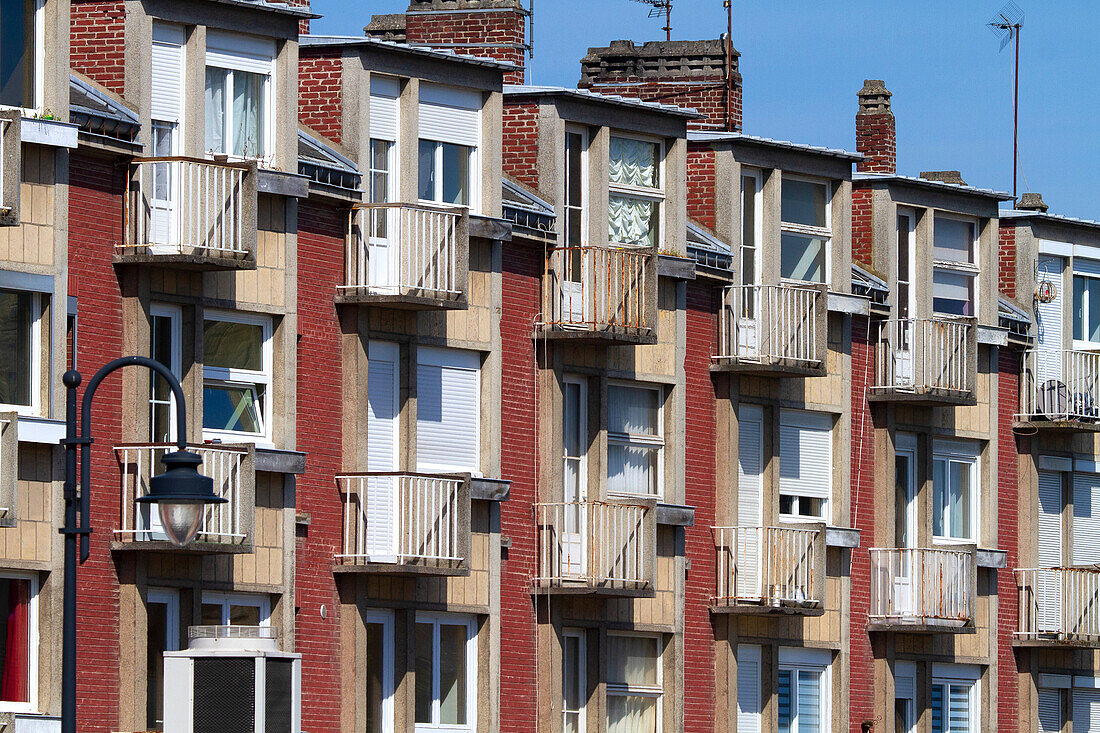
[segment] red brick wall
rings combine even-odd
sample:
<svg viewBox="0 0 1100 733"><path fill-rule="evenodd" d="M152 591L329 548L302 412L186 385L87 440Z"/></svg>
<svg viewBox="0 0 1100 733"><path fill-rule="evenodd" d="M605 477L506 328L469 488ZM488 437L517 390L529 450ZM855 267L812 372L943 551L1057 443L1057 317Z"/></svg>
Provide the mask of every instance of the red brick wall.
<svg viewBox="0 0 1100 733"><path fill-rule="evenodd" d="M301 54L299 61L299 75L298 106L300 122L340 144L342 133L342 109L341 80L342 60L339 55L312 55Z"/></svg>
<svg viewBox="0 0 1100 733"><path fill-rule="evenodd" d="M117 480L119 468L111 447L121 440L122 378L117 373L106 380L97 391L92 415L95 443L92 453L91 548L90 558L79 568L77 637L78 641L77 705L78 730L98 733L118 730L120 647L118 568L110 550L113 529L117 527L120 510ZM84 385L103 364L122 355L123 341L122 297L112 258L122 230L122 176L112 161L73 154L70 159L69 214L69 294L78 298L80 312L78 361L83 371Z"/></svg>
<svg viewBox="0 0 1100 733"><path fill-rule="evenodd" d="M120 0L92 1L72 0L70 15L70 65L75 70L102 84L109 89L119 94L124 93L124 68L125 16L124 3Z"/></svg>
<svg viewBox="0 0 1100 733"><path fill-rule="evenodd" d="M591 84L590 88L594 91L692 108L704 115L704 118L688 121L688 129L719 130L740 130L742 126L742 85L738 81L732 89L730 116L727 124L726 105L727 85L723 75L710 78L695 76L670 76L657 79L640 77L614 76L601 77L599 81Z"/></svg>
<svg viewBox="0 0 1100 733"><path fill-rule="evenodd" d="M996 628L998 671L998 730L1003 733L1020 730L1018 718L1018 671L1012 642L1018 619L1018 596L1012 569L1019 566L1019 520L1020 502L1016 438L1012 430L1013 416L1018 411L1020 363L1018 353L1001 348L998 366L998 451L997 508L998 548L1007 552L1007 569L997 571L997 623Z"/></svg>
<svg viewBox="0 0 1100 733"><path fill-rule="evenodd" d="M506 104L503 113L503 133L502 137L503 153L503 172L532 187L538 188L539 181L538 162L538 105L533 103Z"/></svg>
<svg viewBox="0 0 1100 733"><path fill-rule="evenodd" d="M502 9L494 12L421 13L411 12L406 14L406 39L409 44L439 45L444 49L472 56L493 58L515 64L518 68L505 74L505 83L524 84L524 66L525 62L523 46L526 42L526 24L524 16L515 10Z"/></svg>
<svg viewBox="0 0 1100 733"><path fill-rule="evenodd" d="M1000 292L1011 298L1016 298L1016 234L1015 227L1001 225L999 232L999 255L998 259L999 285Z"/></svg>
<svg viewBox="0 0 1100 733"><path fill-rule="evenodd" d="M687 194L687 215L712 230L716 228L716 171L714 151L705 145L689 144L687 163L688 189Z"/></svg>
<svg viewBox="0 0 1100 733"><path fill-rule="evenodd" d="M852 258L854 262L869 267L873 267L873 213L872 190L868 188L861 188L853 187L852 194L852 228L851 232L852 242Z"/></svg>
<svg viewBox="0 0 1100 733"><path fill-rule="evenodd" d="M892 174L896 172L896 145L895 122L893 114L888 112L859 112L856 117L856 150L868 157L857 163L857 170L861 172L882 173Z"/></svg>
<svg viewBox="0 0 1100 733"><path fill-rule="evenodd" d="M333 558L342 540L342 508L335 475L341 468L343 407L341 329L333 298L343 273L344 224L347 212L307 201L300 206L298 220L298 305L299 323L297 405L298 416L297 449L307 452L307 472L297 480L297 506L311 514L306 539L298 544L296 563L296 599L300 608L296 617L296 651L303 654L302 689L302 728L311 731L336 731L340 729L341 646L338 595L332 567ZM321 619L320 606L327 606L327 618Z"/></svg>

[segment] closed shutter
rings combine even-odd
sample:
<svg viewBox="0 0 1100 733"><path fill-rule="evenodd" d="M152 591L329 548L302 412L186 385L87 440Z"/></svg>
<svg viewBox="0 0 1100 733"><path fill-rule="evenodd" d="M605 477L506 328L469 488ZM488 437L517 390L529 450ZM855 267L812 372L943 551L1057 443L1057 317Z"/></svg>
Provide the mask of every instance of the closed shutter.
<svg viewBox="0 0 1100 733"><path fill-rule="evenodd" d="M781 414L780 437L780 492L784 494L820 498L828 502L831 496L832 466L832 415L825 413L818 413L789 410L783 410Z"/></svg>
<svg viewBox="0 0 1100 733"><path fill-rule="evenodd" d="M1075 687L1072 691L1072 703L1073 729L1074 733L1094 733L1100 730L1100 689Z"/></svg>
<svg viewBox="0 0 1100 733"><path fill-rule="evenodd" d="M399 352L397 344L373 342L369 344L368 378L368 419L367 448L368 470L372 472L391 472L397 469ZM396 525L397 493L396 478L391 476L367 478L366 537L366 550L374 562L396 561Z"/></svg>
<svg viewBox="0 0 1100 733"><path fill-rule="evenodd" d="M916 669L914 664L910 662L895 662L895 699L902 699L915 701L916 697Z"/></svg>
<svg viewBox="0 0 1100 733"><path fill-rule="evenodd" d="M419 471L454 472L477 472L479 468L479 378L480 356L474 352L445 349L421 348L418 352L417 385L417 463Z"/></svg>
<svg viewBox="0 0 1100 733"><path fill-rule="evenodd" d="M475 147L479 145L480 128L479 117L483 96L478 92L430 84L421 84L419 96L419 137L423 139Z"/></svg>
<svg viewBox="0 0 1100 733"><path fill-rule="evenodd" d="M370 138L391 141L397 141L398 113L398 99L400 92L400 84L398 80L393 78L372 76L370 83L369 119L370 129Z"/></svg>
<svg viewBox="0 0 1100 733"><path fill-rule="evenodd" d="M274 40L254 36L214 31L207 31L206 65L232 69L261 74L271 74L276 50Z"/></svg>
<svg viewBox="0 0 1100 733"><path fill-rule="evenodd" d="M151 117L159 121L179 123L181 116L183 81L183 54L184 32L182 27L157 23L153 27L153 40L151 58Z"/></svg>
<svg viewBox="0 0 1100 733"><path fill-rule="evenodd" d="M1073 495L1072 534L1073 544L1072 559L1074 565L1087 565L1100 562L1100 474L1085 472L1075 472L1073 478Z"/></svg>
<svg viewBox="0 0 1100 733"><path fill-rule="evenodd" d="M1062 563L1062 521L1061 514L1063 505L1062 472L1039 470L1038 475L1038 495L1039 501L1037 558L1039 567L1060 567Z"/></svg>
<svg viewBox="0 0 1100 733"><path fill-rule="evenodd" d="M1038 260L1039 281L1052 281L1056 286L1054 299L1047 304L1037 300L1037 380L1040 385L1049 380L1062 380L1063 319L1063 290L1062 286L1063 258L1040 254Z"/></svg>
<svg viewBox="0 0 1100 733"><path fill-rule="evenodd" d="M737 525L742 528L751 527L760 527L762 523L763 412L760 406L742 405L738 411L738 458ZM761 597L760 549L761 537L759 532L739 529L736 546L733 550L736 554L735 597Z"/></svg>
<svg viewBox="0 0 1100 733"><path fill-rule="evenodd" d="M737 664L737 714L736 729L737 733L761 733L761 647L757 645L741 644L737 646L736 658Z"/></svg>
<svg viewBox="0 0 1100 733"><path fill-rule="evenodd" d="M1080 274L1095 277L1100 277L1100 260L1087 259L1078 257L1073 257L1073 270L1074 274Z"/></svg>
<svg viewBox="0 0 1100 733"><path fill-rule="evenodd" d="M1062 726L1061 691L1053 688L1039 688L1038 693L1038 715L1041 733L1060 733Z"/></svg>

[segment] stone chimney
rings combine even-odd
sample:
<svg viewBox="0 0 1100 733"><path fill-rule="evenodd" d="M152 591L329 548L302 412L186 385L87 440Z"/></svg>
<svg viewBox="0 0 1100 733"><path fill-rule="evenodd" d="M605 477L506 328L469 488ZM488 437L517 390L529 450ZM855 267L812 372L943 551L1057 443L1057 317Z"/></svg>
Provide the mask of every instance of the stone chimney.
<svg viewBox="0 0 1100 733"><path fill-rule="evenodd" d="M941 171L925 171L920 173L920 178L931 181L934 181L956 185L964 186L968 185L961 176L961 172L957 170L945 170Z"/></svg>
<svg viewBox="0 0 1100 733"><path fill-rule="evenodd" d="M648 42L639 46L628 40L613 40L609 47L591 48L581 61L582 75L578 87L598 92L693 108L704 115L703 119L688 121L691 129L738 131L742 126L742 78L739 72L739 54L724 37L712 40Z"/></svg>
<svg viewBox="0 0 1100 733"><path fill-rule="evenodd" d="M1049 207L1043 200L1040 193L1030 192L1022 194L1015 207L1017 210L1028 211L1032 211L1040 213L1046 213Z"/></svg>
<svg viewBox="0 0 1100 733"><path fill-rule="evenodd" d="M891 109L891 94L881 80L866 79L863 87L858 93L859 109L856 116L856 149L866 157L857 163L857 172L896 174L896 142L895 119Z"/></svg>

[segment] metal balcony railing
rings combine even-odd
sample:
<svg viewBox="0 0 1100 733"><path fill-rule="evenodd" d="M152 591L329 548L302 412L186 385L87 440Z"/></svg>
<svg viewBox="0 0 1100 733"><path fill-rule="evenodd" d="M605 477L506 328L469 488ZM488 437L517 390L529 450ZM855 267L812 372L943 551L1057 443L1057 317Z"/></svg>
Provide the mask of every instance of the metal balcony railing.
<svg viewBox="0 0 1100 733"><path fill-rule="evenodd" d="M246 210L245 181L251 167L245 164L181 157L137 158L130 166L131 183L126 206L126 240L121 249L147 248L150 254L182 254L206 256L241 257L247 253L244 229L246 217L256 214Z"/></svg>
<svg viewBox="0 0 1100 733"><path fill-rule="evenodd" d="M725 290L719 319L718 350L714 361L734 361L756 363L790 362L795 365L819 366L824 360L823 323L825 316L825 288L793 284L769 285L728 286Z"/></svg>
<svg viewBox="0 0 1100 733"><path fill-rule="evenodd" d="M1017 418L1022 419L1043 418L1054 421L1071 421L1094 422L1100 420L1100 352L1094 351L1041 348L1025 351L1024 366L1021 384L1021 411Z"/></svg>
<svg viewBox="0 0 1100 733"><path fill-rule="evenodd" d="M616 504L593 501L577 502L540 503L535 506L539 551L539 570L535 582L536 587L609 589L644 589L652 587L655 575L656 541L655 513L649 505Z"/></svg>
<svg viewBox="0 0 1100 733"><path fill-rule="evenodd" d="M973 380L976 367L976 347L973 337L976 329L969 320L937 319L922 319L889 320L880 323L876 351L876 381L872 391L897 391L920 394L936 391L967 393L974 389Z"/></svg>
<svg viewBox="0 0 1100 733"><path fill-rule="evenodd" d="M469 544L469 499L468 480L463 477L410 473L369 472L337 476L344 502L343 517L343 545L335 560L343 564L387 563L392 564L420 564L455 567L466 561Z"/></svg>
<svg viewBox="0 0 1100 733"><path fill-rule="evenodd" d="M245 515L253 512L253 506L246 506L246 483L253 484L253 476L246 476L248 449L244 447L206 444L188 445L188 450L198 454L203 462L198 471L213 480L214 492L228 502L206 507L196 540L200 542L223 544L243 544L247 538ZM125 541L154 541L168 539L161 527L157 509L147 504L137 504L135 500L148 494L150 477L162 472L161 457L167 452L176 451L175 443L117 445L114 450L120 469L121 512L120 525L115 534Z"/></svg>
<svg viewBox="0 0 1100 733"><path fill-rule="evenodd" d="M1043 640L1099 643L1100 639L1100 569L1067 567L1063 568L1031 568L1014 570L1019 596L1019 622L1016 636L1021 639L1034 641Z"/></svg>
<svg viewBox="0 0 1100 733"><path fill-rule="evenodd" d="M462 297L465 284L461 275L464 268L463 258L468 258L468 243L460 224L466 209L420 204L385 203L356 205L350 213L346 252L346 267L344 291L359 290L375 295L408 295L447 299Z"/></svg>
<svg viewBox="0 0 1100 733"><path fill-rule="evenodd" d="M655 270L652 266L657 255L654 247L613 247L581 245L555 248L548 254L544 282L544 326L554 330L597 331L616 329L638 332L647 331L654 327L648 301L656 296Z"/></svg>
<svg viewBox="0 0 1100 733"><path fill-rule="evenodd" d="M822 530L815 528L741 526L712 528L716 551L716 591L713 602L721 607L742 604L762 604L778 607L786 606L807 607L821 604L821 592L816 582L817 544Z"/></svg>
<svg viewBox="0 0 1100 733"><path fill-rule="evenodd" d="M901 548L878 548L870 550L871 570L871 600L869 616L872 620L903 625L963 625L972 618L971 599L974 585L972 552L963 550Z"/></svg>

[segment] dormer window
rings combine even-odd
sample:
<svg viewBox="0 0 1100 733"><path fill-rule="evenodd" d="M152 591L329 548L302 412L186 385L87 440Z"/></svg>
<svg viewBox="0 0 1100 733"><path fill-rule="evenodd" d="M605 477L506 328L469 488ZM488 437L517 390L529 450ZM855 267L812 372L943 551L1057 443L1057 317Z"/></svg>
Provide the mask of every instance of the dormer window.
<svg viewBox="0 0 1100 733"><path fill-rule="evenodd" d="M830 197L829 183L785 177L782 182L781 205L781 277L786 280L821 283L827 282L827 262L831 232L829 205Z"/></svg>
<svg viewBox="0 0 1100 733"><path fill-rule="evenodd" d="M40 107L43 81L42 61L44 54L43 8L44 0L0 0L0 17L3 21L0 25L0 106L30 109Z"/></svg>
<svg viewBox="0 0 1100 733"><path fill-rule="evenodd" d="M976 224L972 221L937 215L934 225L933 262L933 309L936 313L957 316L976 316L975 295L977 277L979 273L976 256Z"/></svg>
<svg viewBox="0 0 1100 733"><path fill-rule="evenodd" d="M238 158L265 158L271 154L271 80L275 54L274 43L270 40L211 31L207 37L205 103L206 146L209 153L229 155Z"/></svg>
<svg viewBox="0 0 1100 733"><path fill-rule="evenodd" d="M609 219L609 239L613 244L647 246L657 246L660 241L659 225L661 204L664 198L660 165L661 155L661 143L631 137L611 136L610 142L608 215Z"/></svg>

